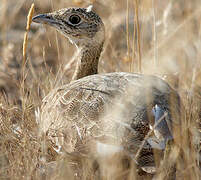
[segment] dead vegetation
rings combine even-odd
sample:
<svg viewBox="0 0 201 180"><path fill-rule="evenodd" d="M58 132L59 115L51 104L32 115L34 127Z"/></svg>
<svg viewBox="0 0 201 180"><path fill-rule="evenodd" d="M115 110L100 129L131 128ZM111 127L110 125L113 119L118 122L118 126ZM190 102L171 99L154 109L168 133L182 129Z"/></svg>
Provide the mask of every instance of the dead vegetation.
<svg viewBox="0 0 201 180"><path fill-rule="evenodd" d="M69 81L73 72L73 66L66 72L65 65L71 60L74 50L72 45L52 28L39 26L35 24L31 24L26 52L26 61L23 68L23 53L22 48L24 33L26 29L26 18L32 2L23 0L13 1L2 0L0 4L0 127L0 179L67 179L102 179L149 179L153 178L158 179L179 179L201 179L200 166L201 107L201 21L201 10L199 0L155 1L146 0L138 1L105 0L93 1L95 11L102 17L106 27L106 41L99 67L99 72L128 71L134 72L139 71L139 63L141 62L141 72L148 74L155 74L167 80L180 94L184 108L181 113L182 125L182 137L166 151L164 159L155 152L158 167L155 175L146 174L138 171L134 162L123 154L105 159L96 159L93 155L86 156L80 152L58 154L47 138L39 136L37 118L43 97L52 89ZM85 0L63 1L35 0L35 13L47 12L64 7L75 6L85 6L93 2ZM136 18L136 12L138 16L138 22Z"/></svg>

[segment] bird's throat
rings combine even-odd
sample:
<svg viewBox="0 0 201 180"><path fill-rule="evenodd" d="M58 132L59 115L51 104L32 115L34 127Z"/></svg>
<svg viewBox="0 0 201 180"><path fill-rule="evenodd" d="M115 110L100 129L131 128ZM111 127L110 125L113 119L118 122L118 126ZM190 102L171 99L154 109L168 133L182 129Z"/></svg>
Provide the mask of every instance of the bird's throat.
<svg viewBox="0 0 201 180"><path fill-rule="evenodd" d="M98 45L89 44L91 45L86 45L79 50L78 58L76 68L72 78L72 81L75 80L91 75L99 73L98 72L98 64L100 56L102 51L103 45L103 43L102 43Z"/></svg>

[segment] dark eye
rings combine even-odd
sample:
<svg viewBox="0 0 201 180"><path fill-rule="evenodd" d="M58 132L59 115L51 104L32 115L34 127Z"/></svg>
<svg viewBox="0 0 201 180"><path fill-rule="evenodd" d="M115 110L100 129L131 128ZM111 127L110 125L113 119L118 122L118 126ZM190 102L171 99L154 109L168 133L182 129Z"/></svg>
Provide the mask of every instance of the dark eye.
<svg viewBox="0 0 201 180"><path fill-rule="evenodd" d="M69 18L70 23L75 25L80 23L81 19L78 15L71 15Z"/></svg>

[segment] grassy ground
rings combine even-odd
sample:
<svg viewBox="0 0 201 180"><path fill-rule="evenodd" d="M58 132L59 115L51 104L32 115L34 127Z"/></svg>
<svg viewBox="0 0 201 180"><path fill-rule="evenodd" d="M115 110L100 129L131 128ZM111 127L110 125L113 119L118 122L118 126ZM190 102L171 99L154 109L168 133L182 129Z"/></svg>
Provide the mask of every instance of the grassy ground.
<svg viewBox="0 0 201 180"><path fill-rule="evenodd" d="M28 12L32 1L20 0L1 0L0 7L0 179L66 179L67 176L71 179L96 179L100 173L103 179L151 179L152 175L145 174L141 176L137 175L135 165L131 161L127 167L116 165L125 160L118 156L107 160L103 159L99 165L94 160L80 154L68 154L63 157L55 152L47 138L38 136L38 125L36 120L37 114L43 99L51 89L65 83L69 82L73 71L73 67L64 73L62 80L58 82L73 54L76 50L70 43L53 29L48 27L43 27L36 24L32 24L28 40L26 64L23 73L22 69L23 59L22 47ZM181 96L184 107L182 114L182 137L179 141L181 146L173 146L169 153L168 157L162 158L155 176L156 179L171 179L172 166L176 162L177 169L176 174L176 179L200 179L200 143L201 95L201 50L201 10L199 0L190 1L186 0L169 1L151 0L132 1L110 0L98 0L93 2L95 11L101 16L106 27L106 38L105 47L99 65L99 72L128 71L159 75L177 89ZM35 0L35 14L71 6L86 6L92 1L82 0L67 1L61 0ZM101 172L97 172L98 166L102 167ZM25 77L24 86L22 81Z"/></svg>

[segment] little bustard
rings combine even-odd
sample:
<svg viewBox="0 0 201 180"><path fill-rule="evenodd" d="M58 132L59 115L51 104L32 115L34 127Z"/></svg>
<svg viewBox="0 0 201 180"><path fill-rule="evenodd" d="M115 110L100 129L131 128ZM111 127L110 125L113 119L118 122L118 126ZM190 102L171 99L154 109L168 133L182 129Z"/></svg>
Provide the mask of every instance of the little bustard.
<svg viewBox="0 0 201 180"><path fill-rule="evenodd" d="M66 8L50 13L37 15L32 20L37 23L47 24L54 27L72 42L78 49L77 64L71 83L55 89L51 91L47 97L45 97L42 105L39 125L42 132L52 138L57 146L61 145L66 151L71 152L75 150L80 142L85 142L89 139L97 140L104 139L103 137L107 137L107 133L108 129L116 131L114 136L124 149L130 152L139 154L135 159L138 165L142 167L154 165L154 161L152 147L159 144L159 148L163 149L166 141L173 138L173 127L179 127L180 98L176 91L171 88L166 82L156 76L139 74L135 73L118 72L103 74L97 74L98 62L103 47L105 36L105 30L104 25L100 17L89 8ZM156 138L151 138L145 138L152 126ZM141 146L140 153L138 151ZM153 143L157 140L156 144Z"/></svg>

